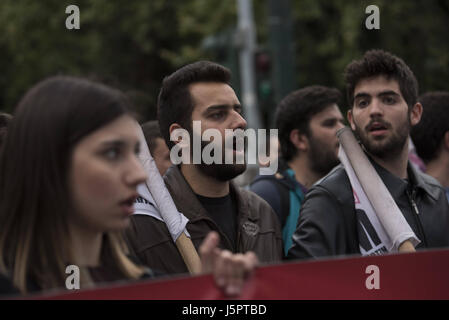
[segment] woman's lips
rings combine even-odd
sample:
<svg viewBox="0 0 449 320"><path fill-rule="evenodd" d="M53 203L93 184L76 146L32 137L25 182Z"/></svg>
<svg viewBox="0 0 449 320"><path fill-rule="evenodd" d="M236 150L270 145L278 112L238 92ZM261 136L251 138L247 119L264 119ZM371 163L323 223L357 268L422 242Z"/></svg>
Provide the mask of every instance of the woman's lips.
<svg viewBox="0 0 449 320"><path fill-rule="evenodd" d="M120 206L125 215L129 216L133 214L135 209L134 210L134 206L133 204L129 205L129 204L122 203Z"/></svg>
<svg viewBox="0 0 449 320"><path fill-rule="evenodd" d="M137 197L137 195L133 195L126 200L121 202L120 205L121 208L123 212L127 215L132 215L134 212L134 203Z"/></svg>

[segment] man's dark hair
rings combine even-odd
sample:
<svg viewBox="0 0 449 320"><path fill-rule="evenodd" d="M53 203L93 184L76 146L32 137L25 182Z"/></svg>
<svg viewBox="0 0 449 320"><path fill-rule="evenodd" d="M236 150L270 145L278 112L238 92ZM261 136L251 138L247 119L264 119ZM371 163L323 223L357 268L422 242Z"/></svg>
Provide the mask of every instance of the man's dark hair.
<svg viewBox="0 0 449 320"><path fill-rule="evenodd" d="M309 136L309 123L311 118L333 104L338 104L341 98L341 94L338 89L321 86L309 86L291 93L284 98L279 104L276 111L275 122L278 129L282 157L285 161L289 161L297 154L297 150L290 140L290 134L292 130L297 129L302 133Z"/></svg>
<svg viewBox="0 0 449 320"><path fill-rule="evenodd" d="M411 136L415 146L418 156L426 163L436 158L439 154L442 141L445 133L449 131L449 92L430 92L420 96L418 100L423 106L423 112L420 122L411 129Z"/></svg>
<svg viewBox="0 0 449 320"><path fill-rule="evenodd" d="M354 91L357 84L362 80L368 78L382 75L389 79L393 79L398 82L401 93L405 100L410 110L417 101L418 91L418 83L413 73L403 60L388 52L381 50L371 50L366 52L361 60L354 60L346 67L344 75L346 86L347 98L351 108L353 107L354 99Z"/></svg>
<svg viewBox="0 0 449 320"><path fill-rule="evenodd" d="M164 78L158 98L158 116L160 131L170 149L174 144L170 139L170 135L169 128L173 123L177 123L185 129L190 131L192 126L191 121L191 117L193 110L194 104L188 88L190 84L201 82L219 82L229 84L231 77L231 72L226 68L218 64L208 61L200 61L185 66L176 71L172 74Z"/></svg>
<svg viewBox="0 0 449 320"><path fill-rule="evenodd" d="M154 151L157 145L156 142L156 138L160 138L163 139L163 138L160 131L159 125L157 120L153 120L145 123L141 125L142 129L143 132L151 154L154 154Z"/></svg>

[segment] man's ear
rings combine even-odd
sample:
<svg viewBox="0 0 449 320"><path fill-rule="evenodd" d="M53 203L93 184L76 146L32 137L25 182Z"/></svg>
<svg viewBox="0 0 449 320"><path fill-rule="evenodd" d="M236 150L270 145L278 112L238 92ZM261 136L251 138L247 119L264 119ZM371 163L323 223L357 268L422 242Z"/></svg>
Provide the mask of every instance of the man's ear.
<svg viewBox="0 0 449 320"><path fill-rule="evenodd" d="M421 103L417 102L412 108L410 114L410 122L412 126L418 124L421 118L423 110Z"/></svg>
<svg viewBox="0 0 449 320"><path fill-rule="evenodd" d="M305 134L303 134L297 129L295 129L290 132L290 137L289 137L291 142L297 149L301 151L305 151L308 150L309 146L309 142L308 139Z"/></svg>
<svg viewBox="0 0 449 320"><path fill-rule="evenodd" d="M352 111L352 109L348 109L347 114L347 118L352 130L355 131L356 128L355 127Z"/></svg>
<svg viewBox="0 0 449 320"><path fill-rule="evenodd" d="M178 123L174 123L170 125L169 129L170 137L171 137L173 131L175 131L177 129L183 129ZM181 136L178 136L178 139L172 142L176 144L180 142L181 142L182 139Z"/></svg>

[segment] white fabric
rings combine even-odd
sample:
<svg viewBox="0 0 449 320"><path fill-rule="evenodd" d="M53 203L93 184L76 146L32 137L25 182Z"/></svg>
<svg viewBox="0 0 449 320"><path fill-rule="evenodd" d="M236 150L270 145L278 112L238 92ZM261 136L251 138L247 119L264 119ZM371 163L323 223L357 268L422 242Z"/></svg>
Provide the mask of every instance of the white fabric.
<svg viewBox="0 0 449 320"><path fill-rule="evenodd" d="M148 215L153 217L161 221L165 221L162 218L154 200L145 183L138 185L137 190L141 198L136 200L134 204L135 209L134 214ZM144 199L144 201L141 200Z"/></svg>
<svg viewBox="0 0 449 320"><path fill-rule="evenodd" d="M391 209L383 218L388 221L390 233L395 236L390 237L381 223L372 203L365 192L366 187L362 186L356 173L351 163L342 147L340 145L339 154L339 158L345 169L353 189L356 210L358 209L365 212L371 224L381 241L381 244L375 246L372 240L369 236L368 232L365 232L373 247L369 251L365 251L360 245L360 248L362 255L372 255L381 253L385 247L388 252L398 252L399 245L406 240L410 240L415 247L420 241L410 227L403 216L396 204ZM380 183L384 186L378 189L380 195L380 189L386 188L384 189L389 193L379 176ZM397 209L399 212L400 217L396 218L393 212ZM372 197L379 196L373 194Z"/></svg>
<svg viewBox="0 0 449 320"><path fill-rule="evenodd" d="M139 158L148 176L148 177L145 183L138 186L138 191L141 197L145 199L149 202L155 204L153 207L151 204L135 202L135 214L142 214L149 215L161 221L165 222L173 240L175 242L182 233L183 231L189 238L190 236L186 229L186 226L189 220L181 213L177 209L166 187L153 158L150 153L144 136L142 130L140 130L140 136L141 150L139 154Z"/></svg>

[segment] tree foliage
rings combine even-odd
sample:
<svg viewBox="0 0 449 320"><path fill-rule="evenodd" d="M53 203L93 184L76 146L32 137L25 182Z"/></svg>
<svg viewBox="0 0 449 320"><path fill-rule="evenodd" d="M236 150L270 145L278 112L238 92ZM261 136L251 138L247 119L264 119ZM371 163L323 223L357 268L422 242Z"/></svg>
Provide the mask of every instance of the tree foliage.
<svg viewBox="0 0 449 320"><path fill-rule="evenodd" d="M227 37L224 45L227 51L214 50L204 45L205 38L227 32L232 35L236 28L237 18L236 0L133 0L129 1L93 0L1 0L0 8L0 109L11 111L26 90L42 78L56 74L67 74L90 77L118 87L129 93L136 103L143 119L154 118L157 93L163 77L182 65L200 59L224 60L223 54L234 53L232 39ZM315 84L334 86L344 90L342 73L348 62L361 56L366 49L381 48L392 52L403 58L414 71L420 84L421 92L431 90L448 90L449 76L449 40L449 0L388 1L384 0L367 1L347 0L290 0L296 60L295 70L297 87ZM266 0L253 0L259 45L266 48L269 31ZM65 8L71 4L78 5L81 13L81 30L67 30L65 26ZM380 9L380 30L366 30L365 25L365 7L375 3Z"/></svg>

